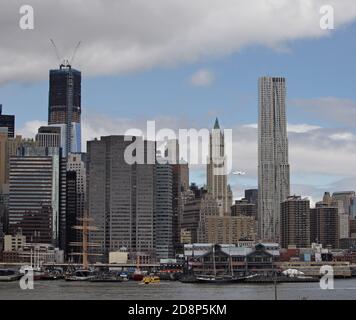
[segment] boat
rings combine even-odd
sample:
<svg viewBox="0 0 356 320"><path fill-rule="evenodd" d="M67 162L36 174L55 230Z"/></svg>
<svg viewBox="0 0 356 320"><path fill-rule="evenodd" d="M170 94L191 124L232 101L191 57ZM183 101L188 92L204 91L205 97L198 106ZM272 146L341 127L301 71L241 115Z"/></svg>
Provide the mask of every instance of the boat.
<svg viewBox="0 0 356 320"><path fill-rule="evenodd" d="M122 281L126 282L124 281L129 281L129 279L128 274L124 273L121 273L120 276L122 280Z"/></svg>
<svg viewBox="0 0 356 320"><path fill-rule="evenodd" d="M146 276L142 279L142 283L147 284L155 284L160 283L160 278L157 276Z"/></svg>
<svg viewBox="0 0 356 320"><path fill-rule="evenodd" d="M0 269L0 282L6 282L15 281L20 279L22 275L18 272L14 270L10 269Z"/></svg>
<svg viewBox="0 0 356 320"><path fill-rule="evenodd" d="M106 282L104 283L113 282L123 282L123 280L121 276L117 274L111 273L100 273L102 274L98 274L89 280L91 282Z"/></svg>
<svg viewBox="0 0 356 320"><path fill-rule="evenodd" d="M51 270L46 270L41 278L41 280L57 280L62 279L64 278L63 271L63 270L58 269L55 269Z"/></svg>
<svg viewBox="0 0 356 320"><path fill-rule="evenodd" d="M227 275L199 275L197 276L196 277L196 282L201 283L212 283L217 284L222 283L226 284L227 283L237 283L244 282L246 278L247 277L238 277Z"/></svg>
<svg viewBox="0 0 356 320"><path fill-rule="evenodd" d="M193 274L185 274L178 280L182 283L197 283L198 281L195 275Z"/></svg>
<svg viewBox="0 0 356 320"><path fill-rule="evenodd" d="M136 269L134 273L132 275L132 279L135 281L142 281L144 277L144 275L141 271Z"/></svg>
<svg viewBox="0 0 356 320"><path fill-rule="evenodd" d="M46 274L43 268L39 266L22 266L19 271L20 274L23 275L28 274L26 273L32 272L33 278L33 280L43 280Z"/></svg>
<svg viewBox="0 0 356 320"><path fill-rule="evenodd" d="M81 269L79 270L77 270L73 273L66 276L65 279L67 281L89 281L95 277L95 275L91 270Z"/></svg>
<svg viewBox="0 0 356 320"><path fill-rule="evenodd" d="M137 257L136 264L136 268L133 274L132 275L132 280L137 281L142 281L145 275L143 273L140 269L140 258L138 254Z"/></svg>

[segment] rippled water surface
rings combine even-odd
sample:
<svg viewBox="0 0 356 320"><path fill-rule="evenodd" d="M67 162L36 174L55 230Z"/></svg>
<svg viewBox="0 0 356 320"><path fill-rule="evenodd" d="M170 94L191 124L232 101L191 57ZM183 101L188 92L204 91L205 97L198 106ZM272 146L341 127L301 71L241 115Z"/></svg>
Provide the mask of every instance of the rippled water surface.
<svg viewBox="0 0 356 320"><path fill-rule="evenodd" d="M270 284L232 284L224 285L202 284L185 284L178 282L163 281L159 284L145 285L136 282L114 283L67 282L63 280L57 281L39 281L35 282L33 290L21 290L18 282L5 283L0 281L0 300L9 299L114 299L122 300L125 299L136 300L151 299L168 300L179 299L186 300L199 299L214 300L218 299L237 300L249 300L274 299L274 287ZM331 299L348 300L352 299L356 300L356 278L351 279L345 279L335 280L334 286L334 290L321 290L318 283L293 283L279 284L277 288L278 299L298 300L303 299Z"/></svg>

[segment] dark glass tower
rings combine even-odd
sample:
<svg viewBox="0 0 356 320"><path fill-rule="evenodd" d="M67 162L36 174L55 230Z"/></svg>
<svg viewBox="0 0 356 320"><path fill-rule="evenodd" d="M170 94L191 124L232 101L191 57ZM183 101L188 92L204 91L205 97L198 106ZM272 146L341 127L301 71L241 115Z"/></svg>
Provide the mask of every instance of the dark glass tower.
<svg viewBox="0 0 356 320"><path fill-rule="evenodd" d="M62 129L62 147L65 155L71 152L80 152L81 134L80 121L81 123L81 72L70 67L72 66L62 64L59 69L51 70L49 76L49 98L48 121L48 125L59 125Z"/></svg>
<svg viewBox="0 0 356 320"><path fill-rule="evenodd" d="M14 138L15 130L15 116L13 115L2 115L2 104L0 104L0 127L7 127L8 129L8 137L10 138Z"/></svg>

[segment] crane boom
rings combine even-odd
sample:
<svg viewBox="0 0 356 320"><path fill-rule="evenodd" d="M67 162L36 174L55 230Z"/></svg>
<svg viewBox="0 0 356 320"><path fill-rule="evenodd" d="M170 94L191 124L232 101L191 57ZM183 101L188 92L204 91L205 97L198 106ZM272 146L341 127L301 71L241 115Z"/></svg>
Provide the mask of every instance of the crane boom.
<svg viewBox="0 0 356 320"><path fill-rule="evenodd" d="M79 47L80 47L81 43L81 41L79 41L76 46L73 52L71 59L69 60L69 64L72 65L72 63L74 60L74 59Z"/></svg>
<svg viewBox="0 0 356 320"><path fill-rule="evenodd" d="M50 41L52 44L54 48L55 52L57 58L59 63L62 62L59 60L61 60L58 50L58 49L54 41L52 40L54 39L50 39Z"/></svg>

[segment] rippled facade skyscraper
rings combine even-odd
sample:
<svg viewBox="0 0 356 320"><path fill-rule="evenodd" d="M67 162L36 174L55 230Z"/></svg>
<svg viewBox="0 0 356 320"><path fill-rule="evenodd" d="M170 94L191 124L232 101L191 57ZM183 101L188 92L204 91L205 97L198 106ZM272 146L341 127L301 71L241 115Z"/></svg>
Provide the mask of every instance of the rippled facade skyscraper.
<svg viewBox="0 0 356 320"><path fill-rule="evenodd" d="M280 210L281 202L287 199L290 193L290 170L288 160L288 146L287 131L286 108L286 83L285 78L277 77L261 77L259 80L259 112L258 135L258 208L259 238L264 241L273 241L278 242L280 239Z"/></svg>

